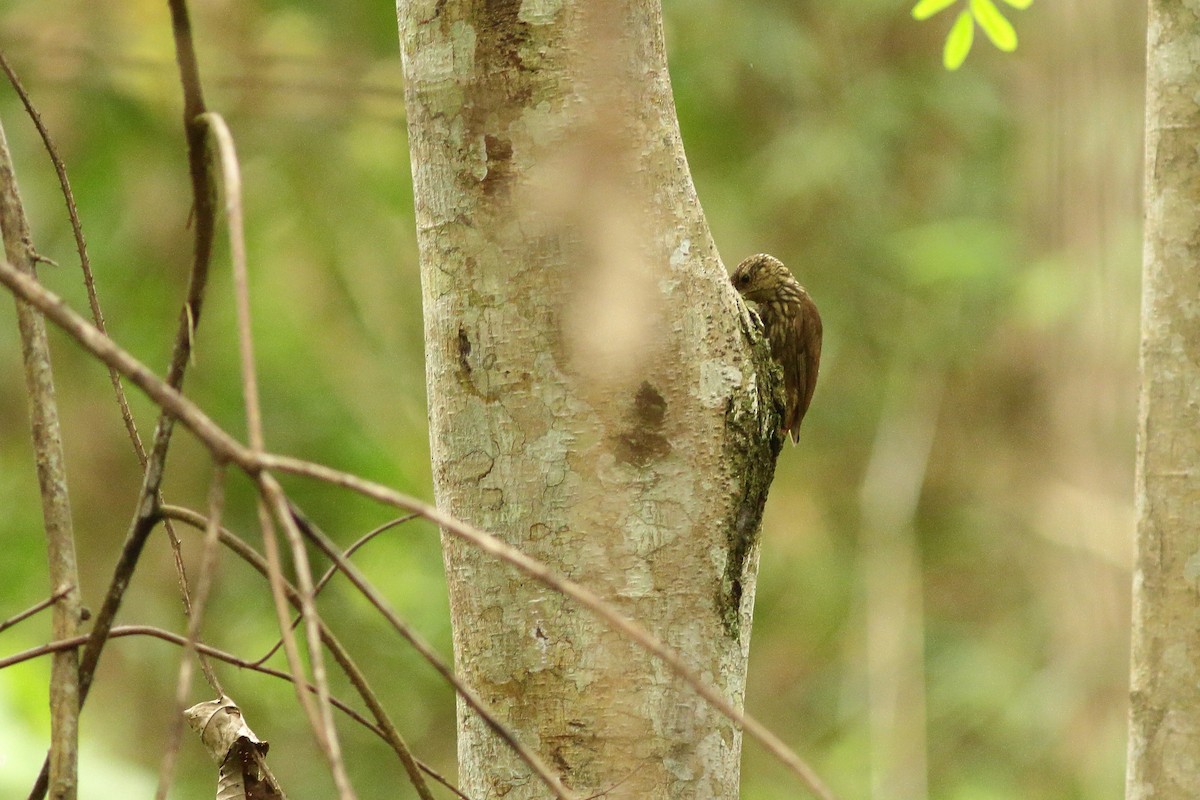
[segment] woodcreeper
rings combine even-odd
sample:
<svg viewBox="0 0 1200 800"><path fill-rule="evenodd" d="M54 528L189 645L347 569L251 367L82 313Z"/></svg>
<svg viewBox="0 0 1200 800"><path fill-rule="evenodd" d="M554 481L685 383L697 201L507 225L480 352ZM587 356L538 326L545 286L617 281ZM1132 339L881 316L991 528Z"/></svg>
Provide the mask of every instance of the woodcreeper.
<svg viewBox="0 0 1200 800"><path fill-rule="evenodd" d="M814 301L782 262L768 254L757 254L744 259L732 273L731 280L738 292L746 299L756 303L773 356L782 368L785 393L785 409L781 434L790 434L794 443L798 441L800 425L810 405L818 376L822 342L822 322Z"/></svg>

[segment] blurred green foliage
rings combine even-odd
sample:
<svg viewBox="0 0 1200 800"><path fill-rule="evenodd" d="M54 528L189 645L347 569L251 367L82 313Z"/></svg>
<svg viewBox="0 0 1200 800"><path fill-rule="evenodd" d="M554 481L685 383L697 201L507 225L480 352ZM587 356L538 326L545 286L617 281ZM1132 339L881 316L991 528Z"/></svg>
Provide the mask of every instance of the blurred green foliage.
<svg viewBox="0 0 1200 800"><path fill-rule="evenodd" d="M827 328L822 379L801 446L784 452L766 516L748 706L806 756L843 796L904 798L904 780L927 781L929 797L960 800L1118 797L1122 784L1137 307L1141 8L1108 0L1084 9L1041 3L1023 18L1021 51L950 75L937 65L938 34L883 0L780 4L762 0L666 0L666 27L679 116L695 181L726 263L767 250L792 266L820 304ZM269 445L430 497L420 307L400 64L389 4L210 0L193 5L208 102L231 123L243 164L259 366ZM0 16L0 43L31 90L70 168L112 336L152 367L164 369L191 250L180 102L165 4L159 1L9 0ZM52 332L86 602L98 605L141 482L102 368ZM119 780L154 781L179 654L162 642L124 639L110 644L85 715L84 798L144 796ZM0 618L38 601L48 590L12 312L0 314L0 430ZM322 600L420 756L454 775L453 695L337 579ZM436 530L414 521L366 546L358 561L401 613L448 655L450 637ZM65 265L42 278L80 310L86 306L54 173L11 91L0 91L0 107L39 250ZM294 797L330 797L332 787L286 684L226 668L221 673L272 748L271 763ZM186 391L232 432L243 431L226 248L222 240ZM47 726L45 661L0 671L0 794L18 796L32 781ZM208 618L212 643L253 658L273 642L269 599L258 576L226 554ZM893 439L911 434L910 418L933 420L915 507L872 529L879 489L912 477L884 472L875 490L863 480ZM166 538L152 539L120 620L183 629ZM326 531L345 543L388 517L377 508L316 484L289 480L287 489ZM361 798L409 797L399 767L372 736L345 724L346 751ZM167 501L203 508L209 469L204 453L180 432L168 466ZM798 796L791 778L751 743L744 758L744 798L766 800ZM184 746L177 796L207 796L213 771L199 747ZM256 529L250 487L231 478L228 525L249 536ZM871 627L888 610L870 599L874 590L905 600L893 650ZM4 654L43 642L50 632L44 615L0 635ZM917 570L890 587L876 542L902 548ZM881 648L899 658L880 683L868 665ZM144 438L152 431L153 408L133 396ZM900 743L921 759L890 767ZM886 696L888 679L921 691ZM181 530L192 564L199 537Z"/></svg>

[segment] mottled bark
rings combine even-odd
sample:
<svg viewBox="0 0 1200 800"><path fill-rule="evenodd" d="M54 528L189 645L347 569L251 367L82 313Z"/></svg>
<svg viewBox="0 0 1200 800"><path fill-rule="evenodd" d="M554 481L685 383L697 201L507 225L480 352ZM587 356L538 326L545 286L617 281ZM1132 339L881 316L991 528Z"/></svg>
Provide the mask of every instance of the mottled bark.
<svg viewBox="0 0 1200 800"><path fill-rule="evenodd" d="M752 360L744 313L715 251L687 169L674 113L657 0L575 3L558 0L425 0L399 3L424 300L427 371L435 494L440 507L497 535L604 595L667 642L740 705L743 696L762 507L774 468L779 399L754 366L769 363L765 345ZM591 614L448 537L444 541L457 667L509 725L583 796L618 786L608 797L736 798L741 734L658 664ZM459 705L460 777L465 792L476 797L543 798L549 795L476 716Z"/></svg>
<svg viewBox="0 0 1200 800"><path fill-rule="evenodd" d="M1142 374L1137 476L1138 539L1135 571L1129 757L1127 796L1130 800L1191 800L1200 790L1200 439L1200 159L1200 13L1195 4L1152 0L1149 12L1146 137L1146 213L1142 335Z"/></svg>

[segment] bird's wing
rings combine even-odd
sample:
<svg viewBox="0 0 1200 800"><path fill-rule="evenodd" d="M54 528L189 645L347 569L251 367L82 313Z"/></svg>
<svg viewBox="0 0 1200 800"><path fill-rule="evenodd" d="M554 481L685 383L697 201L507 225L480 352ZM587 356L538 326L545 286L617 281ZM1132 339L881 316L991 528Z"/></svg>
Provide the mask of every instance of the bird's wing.
<svg viewBox="0 0 1200 800"><path fill-rule="evenodd" d="M823 328L821 317L815 304L805 291L801 296L800 311L795 318L797 341L801 343L801 351L797 360L803 363L801 370L802 380L799 384L801 394L796 421L797 428L809 408L814 393L819 371L822 344Z"/></svg>
<svg viewBox="0 0 1200 800"><path fill-rule="evenodd" d="M806 365L799 348L800 343L795 334L799 331L797 319L779 314L772 317L772 323L768 328L768 335L773 355L781 367L784 381L785 404L781 429L785 436L790 430L794 440L797 435L799 424L803 414L800 410L806 378Z"/></svg>

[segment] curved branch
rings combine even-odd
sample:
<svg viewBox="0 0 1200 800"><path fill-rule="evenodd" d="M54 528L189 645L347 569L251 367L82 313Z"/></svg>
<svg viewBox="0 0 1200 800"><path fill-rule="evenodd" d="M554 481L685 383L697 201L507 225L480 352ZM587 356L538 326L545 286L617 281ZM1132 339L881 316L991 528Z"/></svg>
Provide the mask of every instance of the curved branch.
<svg viewBox="0 0 1200 800"><path fill-rule="evenodd" d="M229 231L244 403L250 447L257 453L265 449L265 442L254 357L248 272L242 208L242 186L240 168L232 135L224 119L214 112L205 112L195 119L212 131L216 143L224 182L225 208ZM317 743L327 759L340 797L344 800L352 800L354 793L347 775L332 717L326 673L320 646L311 570L299 536L281 517L291 549L295 571L301 592L302 612L307 634L306 642L314 682L318 688L316 707L312 704L308 695L297 688L297 698L305 712ZM268 476L260 475L259 513L267 552L272 566L271 586L273 600L289 663L299 687L303 674L303 667L289 621L287 603L281 588L282 575L273 525L269 521L267 506L278 508L282 505L281 490Z"/></svg>

